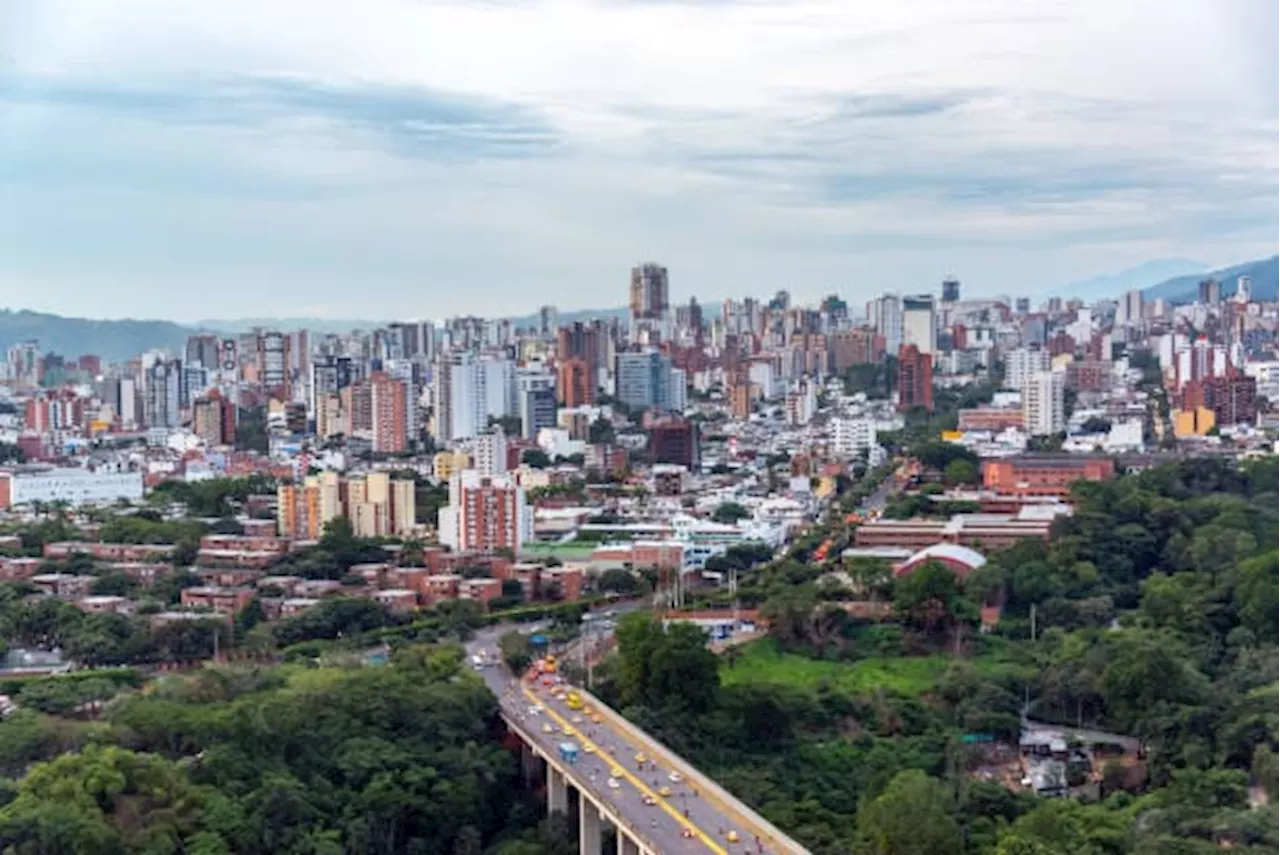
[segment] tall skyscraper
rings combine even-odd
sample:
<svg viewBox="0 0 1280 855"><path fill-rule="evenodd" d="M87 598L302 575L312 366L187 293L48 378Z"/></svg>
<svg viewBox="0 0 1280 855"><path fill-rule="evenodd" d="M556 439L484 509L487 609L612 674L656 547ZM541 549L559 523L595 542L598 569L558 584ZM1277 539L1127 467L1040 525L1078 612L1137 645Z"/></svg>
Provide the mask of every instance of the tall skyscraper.
<svg viewBox="0 0 1280 855"><path fill-rule="evenodd" d="M553 305L544 305L539 308L538 317L538 332L539 338L545 340L550 339L555 332L557 325L557 308Z"/></svg>
<svg viewBox="0 0 1280 855"><path fill-rule="evenodd" d="M651 262L632 267L630 282L630 306L631 336L633 341L640 341L644 334L660 339L665 337L669 306L669 284L667 268Z"/></svg>
<svg viewBox="0 0 1280 855"><path fill-rule="evenodd" d="M1033 375L1044 371L1048 371L1050 367L1050 355L1048 351L1037 348L1018 348L1009 352L1005 358L1005 373L1004 386L1009 389L1021 391Z"/></svg>
<svg viewBox="0 0 1280 855"><path fill-rule="evenodd" d="M1199 284L1199 302L1207 305L1214 306L1218 305L1221 301L1221 284L1214 278L1211 277L1203 280Z"/></svg>
<svg viewBox="0 0 1280 855"><path fill-rule="evenodd" d="M144 418L148 427L177 427L181 422L181 405L183 376L182 361L175 359L159 359L146 371L144 397Z"/></svg>
<svg viewBox="0 0 1280 855"><path fill-rule="evenodd" d="M634 409L667 408L670 402L671 363L669 359L657 351L651 349L647 351L618 353L615 373L616 397L620 402Z"/></svg>
<svg viewBox="0 0 1280 855"><path fill-rule="evenodd" d="M1136 289L1126 292L1117 304L1116 325L1123 326L1140 323L1143 316L1143 294L1141 290Z"/></svg>
<svg viewBox="0 0 1280 855"><path fill-rule="evenodd" d="M405 451L409 446L406 384L382 372L376 372L368 381L370 389L370 407L373 437L373 451L377 453L397 453Z"/></svg>
<svg viewBox="0 0 1280 855"><path fill-rule="evenodd" d="M1066 422L1064 407L1065 377L1063 372L1039 371L1029 377L1022 391L1023 399L1023 417L1026 432L1033 437L1056 434L1065 430Z"/></svg>
<svg viewBox="0 0 1280 855"><path fill-rule="evenodd" d="M941 301L946 304L952 304L960 301L960 296L961 284L959 280L954 278L949 277L942 282L941 289Z"/></svg>
<svg viewBox="0 0 1280 855"><path fill-rule="evenodd" d="M897 354L903 342L903 320L901 299L897 295L887 294L875 299L868 304L868 317L875 331L884 338L886 351L891 354Z"/></svg>
<svg viewBox="0 0 1280 855"><path fill-rule="evenodd" d="M932 382L932 355L921 351L916 344L904 344L899 351L898 362L899 410L906 411L919 406L931 411L933 407Z"/></svg>
<svg viewBox="0 0 1280 855"><path fill-rule="evenodd" d="M560 397L568 408L594 404L599 384L599 370L601 346L599 330L592 325L579 322L559 329L556 354Z"/></svg>
<svg viewBox="0 0 1280 855"><path fill-rule="evenodd" d="M934 299L931 294L905 296L902 300L902 345L913 345L922 353L931 355L937 351L937 323Z"/></svg>
<svg viewBox="0 0 1280 855"><path fill-rule="evenodd" d="M185 359L188 365L200 366L211 371L215 371L220 368L221 355L220 340L216 335L201 334L188 337L186 346Z"/></svg>

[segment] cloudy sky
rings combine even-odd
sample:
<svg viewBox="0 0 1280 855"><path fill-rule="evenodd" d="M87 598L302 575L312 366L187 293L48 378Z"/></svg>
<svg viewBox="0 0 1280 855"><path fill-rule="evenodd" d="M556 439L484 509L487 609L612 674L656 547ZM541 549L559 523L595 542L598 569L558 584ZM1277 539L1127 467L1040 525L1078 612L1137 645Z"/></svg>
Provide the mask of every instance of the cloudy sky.
<svg viewBox="0 0 1280 855"><path fill-rule="evenodd" d="M670 267L673 298L713 300L786 288L802 300L837 291L855 303L886 289L920 290L956 274L973 294L1035 291L1160 259L1191 259L1217 266L1275 253L1277 241L1277 5L1275 0L511 0L0 0L0 305L100 317L220 318L278 316L381 318L523 313L546 301L567 308L623 304L629 266L651 258Z"/></svg>

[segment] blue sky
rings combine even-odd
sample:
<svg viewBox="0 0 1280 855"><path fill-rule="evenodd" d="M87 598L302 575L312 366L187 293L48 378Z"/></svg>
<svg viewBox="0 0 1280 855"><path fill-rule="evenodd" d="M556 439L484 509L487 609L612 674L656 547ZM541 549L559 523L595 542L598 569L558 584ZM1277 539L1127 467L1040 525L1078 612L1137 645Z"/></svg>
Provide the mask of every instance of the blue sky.
<svg viewBox="0 0 1280 855"><path fill-rule="evenodd" d="M876 4L833 0L471 0L217 0L0 0L0 305L98 317L226 318L276 316L395 318L524 313L546 301L569 309L622 304L630 265L653 258L670 267L674 299L714 300L787 288L802 300L837 291L856 304L887 289L920 290L956 274L972 294L1034 292L1160 259L1197 259L1214 267L1277 252L1277 25L1275 0L903 0Z"/></svg>

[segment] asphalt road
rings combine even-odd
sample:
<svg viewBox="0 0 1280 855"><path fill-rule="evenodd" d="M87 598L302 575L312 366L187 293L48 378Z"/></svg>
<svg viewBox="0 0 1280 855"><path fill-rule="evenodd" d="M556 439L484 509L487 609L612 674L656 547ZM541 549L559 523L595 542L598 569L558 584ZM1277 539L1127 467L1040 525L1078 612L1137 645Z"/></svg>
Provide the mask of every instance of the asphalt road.
<svg viewBox="0 0 1280 855"><path fill-rule="evenodd" d="M775 850L757 844L755 838L730 812L710 802L683 780L671 780L672 769L649 756L642 769L636 758L638 751L648 753L646 747L634 744L622 730L605 719L596 724L582 711L573 711L543 688L535 690L513 678L504 666L491 665L479 671L507 715L537 741L541 749L551 756L559 756L559 744L571 740L579 745L579 760L571 769L570 782L582 792L590 793L596 801L610 806L629 823L632 834L646 841L646 845L657 853L771 853ZM467 646L469 657L483 650L496 653L497 638L510 628L502 627L479 633ZM622 770L615 787L609 785L612 770ZM737 844L727 841L731 829L739 836ZM664 798L659 791L662 786L670 787L671 795ZM564 735L566 726L574 731L573 737Z"/></svg>

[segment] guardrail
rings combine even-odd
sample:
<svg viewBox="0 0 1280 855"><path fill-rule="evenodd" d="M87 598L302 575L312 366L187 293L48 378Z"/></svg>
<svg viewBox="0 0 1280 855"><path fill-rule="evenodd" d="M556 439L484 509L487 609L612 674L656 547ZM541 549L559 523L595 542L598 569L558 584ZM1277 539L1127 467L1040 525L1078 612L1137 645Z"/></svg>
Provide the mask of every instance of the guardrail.
<svg viewBox="0 0 1280 855"><path fill-rule="evenodd" d="M808 850L785 834L676 753L642 730L586 690L578 689L589 704L607 719L639 744L644 746L652 756L660 757L664 762L681 770L688 782L693 783L706 799L719 807L722 811L738 820L764 843L776 851L790 855L811 855Z"/></svg>
<svg viewBox="0 0 1280 855"><path fill-rule="evenodd" d="M517 733L529 748L544 759L550 768L554 768L579 791L579 798L587 797L595 809L603 815L618 829L617 833L621 836L623 828L638 843L642 852L661 854L661 849L636 824L625 817L620 810L596 792L595 784L584 782L576 770L554 757L551 752L544 751L534 737L515 717L500 706L500 712L511 730Z"/></svg>

